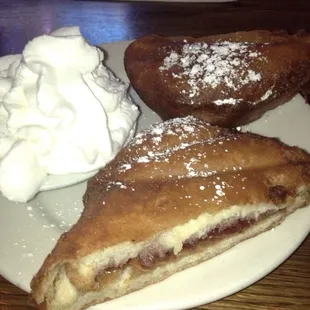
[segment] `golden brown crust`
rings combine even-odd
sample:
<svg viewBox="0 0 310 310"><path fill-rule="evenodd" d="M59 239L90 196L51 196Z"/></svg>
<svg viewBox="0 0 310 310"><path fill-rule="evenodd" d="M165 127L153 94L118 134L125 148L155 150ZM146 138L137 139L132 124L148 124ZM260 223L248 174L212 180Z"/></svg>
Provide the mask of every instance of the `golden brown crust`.
<svg viewBox="0 0 310 310"><path fill-rule="evenodd" d="M156 35L149 35L135 41L126 49L124 61L126 71L133 87L144 102L165 120L170 118L191 115L201 118L212 124L227 127L233 127L246 124L262 116L266 111L286 102L299 92L304 84L310 79L310 36L302 33L290 36L283 32L255 31L224 34L199 38L187 37L163 37ZM220 42L230 42L246 44L246 52L241 53L238 49L238 55L232 58L245 65L236 64L237 73L232 79L235 86L240 82L240 76L244 79L247 69L261 75L261 79L244 83L241 87L232 87L223 81L214 87L209 84L197 84L200 92L193 95L190 78L182 73L186 72L179 63L162 71L165 58L174 50L181 58L183 47L187 44L208 43L208 52L211 46ZM234 99L235 104L218 104L221 102ZM219 61L215 60L212 64L216 67ZM195 61L192 65L199 63Z"/></svg>
<svg viewBox="0 0 310 310"><path fill-rule="evenodd" d="M253 205L261 203L270 203L279 204L286 200L296 197L296 189L310 183L310 155L301 149L287 146L277 140L247 133L243 133L213 126L192 117L181 119L175 119L155 126L137 135L129 145L123 149L113 161L90 180L84 198L85 208L79 221L66 233L62 235L52 253L48 257L30 285L35 295L43 295L42 281L55 264L73 261L102 249L127 241L139 242L193 219L206 212L213 214L233 205Z"/></svg>

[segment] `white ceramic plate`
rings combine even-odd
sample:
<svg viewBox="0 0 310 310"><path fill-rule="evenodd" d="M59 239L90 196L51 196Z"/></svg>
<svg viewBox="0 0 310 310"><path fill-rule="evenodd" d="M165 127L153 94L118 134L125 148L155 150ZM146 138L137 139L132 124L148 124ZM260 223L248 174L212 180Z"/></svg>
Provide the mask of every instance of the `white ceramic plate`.
<svg viewBox="0 0 310 310"><path fill-rule="evenodd" d="M123 297L92 308L101 310L126 309L142 310L185 309L217 300L238 291L262 278L285 260L297 248L310 231L310 207L306 207L289 216L281 225L274 229L242 243L222 254L206 262L177 274L160 283ZM28 292L30 280L54 245L58 237L74 223L78 218L82 209L82 196L86 186L86 181L69 187L40 193L36 198L26 204L19 204L11 202L0 196L0 273L10 281ZM280 138L285 142L291 145L297 145L310 151L310 106L306 105L303 99L298 95L290 102L267 114L261 119L242 129ZM103 46L110 56L106 64L122 79L126 80L123 64L123 54L128 42L122 42ZM141 105L142 115L139 121L139 129L143 128L159 120L158 116L150 110L132 93L135 100Z"/></svg>

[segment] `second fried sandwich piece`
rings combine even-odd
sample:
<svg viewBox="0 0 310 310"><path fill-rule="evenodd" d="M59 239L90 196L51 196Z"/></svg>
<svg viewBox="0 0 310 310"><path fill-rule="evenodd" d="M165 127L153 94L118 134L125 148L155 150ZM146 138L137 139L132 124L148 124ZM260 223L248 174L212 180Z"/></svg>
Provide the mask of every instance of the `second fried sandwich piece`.
<svg viewBox="0 0 310 310"><path fill-rule="evenodd" d="M306 33L291 35L266 31L251 31L249 32L240 32L196 38L190 37L164 37L156 35L149 35L135 41L126 49L124 62L127 74L133 87L144 102L161 116L164 120L175 117L193 115L215 125L226 127L234 127L246 124L259 118L267 111L290 100L293 96L297 94L310 79L310 36Z"/></svg>
<svg viewBox="0 0 310 310"><path fill-rule="evenodd" d="M138 135L132 142L127 145L111 163L90 180L84 198L85 208L77 224L61 237L32 282L32 296L41 309L54 310L79 310L87 306L115 298L160 281L177 272L206 260L225 251L242 241L257 235L281 223L288 214L309 203L310 179L310 155L301 149L287 146L275 139L215 127L193 117L168 121L154 126Z"/></svg>

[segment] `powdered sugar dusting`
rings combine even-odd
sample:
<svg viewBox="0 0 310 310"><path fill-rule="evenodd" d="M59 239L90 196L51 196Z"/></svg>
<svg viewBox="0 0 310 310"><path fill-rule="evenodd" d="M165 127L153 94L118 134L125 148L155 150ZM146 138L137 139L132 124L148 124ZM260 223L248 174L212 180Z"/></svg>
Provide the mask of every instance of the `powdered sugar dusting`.
<svg viewBox="0 0 310 310"><path fill-rule="evenodd" d="M244 133L214 126L192 116L177 118L153 125L138 134L126 147L116 163L112 165L113 171L108 175L98 175L98 180L102 185L104 195L101 203L105 207L109 202L109 195L105 196L106 192L114 190L121 195L137 195L142 192L148 193L154 190L159 193L163 191L168 192L172 191L177 194L172 196L187 202L185 205L202 208L208 204L219 206L227 201L232 195L238 195L246 192L247 176L247 165L238 150L240 146L239 142ZM166 204L159 199L156 208L166 208Z"/></svg>
<svg viewBox="0 0 310 310"><path fill-rule="evenodd" d="M261 73L254 71L251 67L252 62L256 59L262 60L266 60L259 51L254 50L254 45L249 43L219 42L211 44L198 42L191 44L184 44L181 52L171 51L169 55L163 59L163 63L159 69L162 72L168 71L171 67L176 66L182 69L172 73L173 78L185 79L190 86L189 90L183 89L181 93L187 94L190 99L199 95L201 89L208 87L214 89L221 85L223 85L236 91L245 85L258 82L262 79ZM229 98L213 102L218 105L227 104L236 104L240 99Z"/></svg>
<svg viewBox="0 0 310 310"><path fill-rule="evenodd" d="M216 105L230 104L234 105L242 100L243 99L239 99L229 98L230 99L226 99L220 100L220 99L213 101Z"/></svg>
<svg viewBox="0 0 310 310"><path fill-rule="evenodd" d="M267 100L273 93L272 89L270 89L268 90L267 91L261 98L261 101Z"/></svg>
<svg viewBox="0 0 310 310"><path fill-rule="evenodd" d="M192 116L187 117L171 119L171 120L153 125L149 128L140 133L129 143L128 147L132 154L129 159L126 156L126 162L119 163L118 168L118 175L121 179L123 174L134 168L138 165L143 165L145 169L153 163L164 163L168 168L177 161L183 162L183 169L179 170L177 175L169 174L168 178L180 179L184 178L203 177L209 177L218 173L210 168L204 153L200 152L189 158L188 153L181 150L189 150L200 145L215 145L214 152L218 148L217 145L223 146L223 153L228 152L228 148L224 148L224 142L234 140L236 137L226 130L214 127ZM150 171L149 176L151 179L153 171ZM220 133L225 130L225 135ZM162 169L155 166L154 169ZM201 135L202 130L205 134ZM212 135L209 130L213 131ZM133 148L139 152L134 151Z"/></svg>
<svg viewBox="0 0 310 310"><path fill-rule="evenodd" d="M150 139L153 143L149 146L152 150L157 148L161 143L164 135L167 136L178 136L180 141L184 139L188 138L188 136L195 136L195 132L199 128L205 128L205 123L199 120L192 116L188 116L188 117L172 119L168 121L155 124L151 126L147 129L137 134L137 136L130 142L129 146L135 146L143 144L146 140ZM182 148L182 142L180 146ZM151 153L147 155L153 155ZM145 159L139 159L143 161Z"/></svg>
<svg viewBox="0 0 310 310"><path fill-rule="evenodd" d="M120 171L125 171L131 169L131 164L125 164L127 163L123 164L123 165L119 167Z"/></svg>
<svg viewBox="0 0 310 310"><path fill-rule="evenodd" d="M169 157L175 152L182 149L185 149L194 144L201 142L196 138L195 140L196 133L199 127L204 128L206 124L192 116L190 116L183 118L177 118L161 123L153 125L148 129L138 134L135 139L133 139L129 146L141 145L141 144L149 139L154 143L148 146L148 151L141 156L135 157L132 158L132 163L136 162L137 163L162 162L169 162ZM164 136L177 136L179 140L177 144L168 148L160 149L159 147L162 142ZM186 166L189 173L189 175L194 173L190 167L191 162ZM190 142L187 141L190 136Z"/></svg>

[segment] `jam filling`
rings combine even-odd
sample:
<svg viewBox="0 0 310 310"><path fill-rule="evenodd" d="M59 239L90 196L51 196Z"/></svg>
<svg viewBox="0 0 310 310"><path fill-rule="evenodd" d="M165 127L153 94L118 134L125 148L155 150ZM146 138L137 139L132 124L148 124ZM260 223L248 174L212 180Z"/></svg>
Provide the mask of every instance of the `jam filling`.
<svg viewBox="0 0 310 310"><path fill-rule="evenodd" d="M228 236L242 233L255 223L275 213L276 211L272 210L260 215L257 219L240 219L228 224L229 223L224 223L216 227L199 237L195 235L184 241L182 251L176 255L173 253L173 249L166 249L160 244L155 242L139 254L139 256L131 259L128 261L118 265L112 264L106 267L105 269L98 272L95 278L96 286L101 287L112 280L117 280L126 266L134 267L132 271L136 276L148 271L155 266L158 266L182 257L186 256L189 252L198 251L202 248L204 249L208 246L210 246L215 243Z"/></svg>
<svg viewBox="0 0 310 310"><path fill-rule="evenodd" d="M192 237L188 239L183 242L183 248L182 250L186 249L190 249L195 247L203 241L213 241L218 240L226 236L242 232L250 226L257 220L254 219L240 219L228 226L220 226L216 227L199 238L200 237ZM158 261L162 261L165 257L170 256L175 256L171 250L165 251L163 254L163 250L159 248L152 248L149 252L145 253L139 255L137 259L139 260L140 265L144 268L152 268Z"/></svg>

